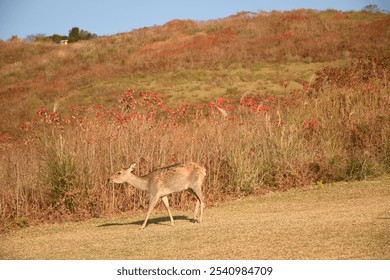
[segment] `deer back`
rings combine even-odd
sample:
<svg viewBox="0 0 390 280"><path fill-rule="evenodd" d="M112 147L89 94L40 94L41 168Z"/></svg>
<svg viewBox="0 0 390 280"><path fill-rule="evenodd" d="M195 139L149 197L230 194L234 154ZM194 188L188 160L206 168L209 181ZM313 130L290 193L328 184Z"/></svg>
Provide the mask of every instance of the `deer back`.
<svg viewBox="0 0 390 280"><path fill-rule="evenodd" d="M152 194L159 194L162 196L175 192L183 190L190 188L194 188L198 187L200 188L206 175L206 170L204 167L192 162L189 163L173 165L158 169L152 172L145 176L149 178L149 192Z"/></svg>

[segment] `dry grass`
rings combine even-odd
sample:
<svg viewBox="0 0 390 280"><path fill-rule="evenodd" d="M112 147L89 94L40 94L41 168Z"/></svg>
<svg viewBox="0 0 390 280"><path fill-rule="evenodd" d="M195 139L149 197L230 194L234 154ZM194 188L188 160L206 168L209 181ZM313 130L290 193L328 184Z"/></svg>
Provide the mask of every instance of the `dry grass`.
<svg viewBox="0 0 390 280"><path fill-rule="evenodd" d="M203 105L167 107L158 93L144 91L140 92L130 89L123 94L119 108L114 110L101 106L80 107L72 106L62 113L53 112L40 108L34 121L23 124L24 136L22 141L10 143L4 142L0 156L0 231L6 231L15 226L32 225L43 222L78 220L143 209L147 200L145 196L121 186L115 188L107 186L107 179L117 168L135 161L141 161L136 173L142 175L156 168L179 162L194 161L204 165L209 172L203 188L208 205L234 197L261 194L268 191L283 190L302 187L317 182L332 182L344 180L361 180L389 173L390 153L390 95L387 79L390 68L379 60L357 62L349 66L337 68L327 67L316 73L317 77L310 83L302 82L297 90L292 90L284 96L267 95L254 97L248 94L239 99L218 98ZM175 195L171 205L187 210L190 200L186 195ZM220 112L221 108L228 112L228 117L223 117Z"/></svg>
<svg viewBox="0 0 390 280"><path fill-rule="evenodd" d="M26 228L0 237L0 259L386 259L390 259L390 199L389 176L374 181L343 183L328 185L317 185L306 191L300 190L293 190L283 193L270 193L262 197L252 197L226 203L206 209L204 224L192 224L189 219L190 212L174 211L176 222L174 227L169 226L169 219L165 212L153 214L148 227L144 230L139 230L145 214L138 214L99 219L93 219L86 222L55 224Z"/></svg>

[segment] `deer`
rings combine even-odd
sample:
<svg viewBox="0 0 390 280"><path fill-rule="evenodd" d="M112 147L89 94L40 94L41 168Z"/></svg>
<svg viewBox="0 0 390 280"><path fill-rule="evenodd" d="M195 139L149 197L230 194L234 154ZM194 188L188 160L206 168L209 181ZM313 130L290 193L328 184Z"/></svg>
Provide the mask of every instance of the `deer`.
<svg viewBox="0 0 390 280"><path fill-rule="evenodd" d="M109 178L110 182L121 184L122 183L127 183L140 190L146 191L149 196L149 203L146 218L142 224L141 229L146 227L149 218L160 197L168 213L170 219L170 223L173 227L174 221L169 206L167 195L184 190L187 190L193 193L197 199L194 214L194 222L202 222L203 216L204 200L201 188L203 182L206 175L206 171L205 167L193 162L183 164L176 164L157 169L143 176L136 176L133 172L137 165L137 163L132 163L129 168L123 168ZM200 215L198 218L199 208L200 210Z"/></svg>

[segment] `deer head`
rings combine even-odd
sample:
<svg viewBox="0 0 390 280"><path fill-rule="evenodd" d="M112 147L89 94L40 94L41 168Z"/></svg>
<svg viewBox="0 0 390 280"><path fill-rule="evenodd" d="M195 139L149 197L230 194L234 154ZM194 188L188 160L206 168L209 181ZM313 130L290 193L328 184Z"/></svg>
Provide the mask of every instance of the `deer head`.
<svg viewBox="0 0 390 280"><path fill-rule="evenodd" d="M109 181L112 182L120 184L125 182L128 180L130 173L131 175L137 165L137 163L132 163L129 168L123 168L109 178Z"/></svg>

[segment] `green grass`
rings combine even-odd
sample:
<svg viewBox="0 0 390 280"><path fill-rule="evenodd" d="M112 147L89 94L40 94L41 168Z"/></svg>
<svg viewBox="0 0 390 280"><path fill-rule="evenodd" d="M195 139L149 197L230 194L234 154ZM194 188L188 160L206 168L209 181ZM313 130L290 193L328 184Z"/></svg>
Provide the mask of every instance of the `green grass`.
<svg viewBox="0 0 390 280"><path fill-rule="evenodd" d="M241 199L206 208L203 224L195 224L190 221L191 212L173 210L177 225L171 227L166 212L153 214L145 230L140 230L140 226L144 218L144 214L125 215L117 217L95 219L84 222L44 225L26 228L0 236L0 259L390 259L390 177L383 177L375 181L355 182L313 186L307 189L270 193L264 196Z"/></svg>
<svg viewBox="0 0 390 280"><path fill-rule="evenodd" d="M172 71L146 74L142 73L105 80L100 80L78 88L71 91L63 100L65 107L69 105L91 105L99 104L117 106L117 100L126 88L133 88L141 90L159 91L163 96L164 101L167 105L176 106L182 103L193 104L202 103L220 97L229 97L237 100L245 93L251 96L268 95L282 95L301 86L294 81L299 80L310 81L316 72L330 63L316 63L288 62L278 64L266 63L257 64L251 67L244 67L240 65L233 65L228 68L221 68L196 70L192 69L179 69ZM286 81L290 81L286 89L280 84ZM336 65L345 63L345 61L336 61L331 64Z"/></svg>

